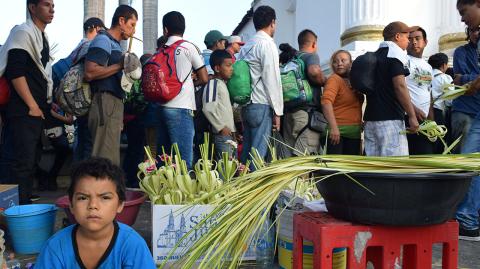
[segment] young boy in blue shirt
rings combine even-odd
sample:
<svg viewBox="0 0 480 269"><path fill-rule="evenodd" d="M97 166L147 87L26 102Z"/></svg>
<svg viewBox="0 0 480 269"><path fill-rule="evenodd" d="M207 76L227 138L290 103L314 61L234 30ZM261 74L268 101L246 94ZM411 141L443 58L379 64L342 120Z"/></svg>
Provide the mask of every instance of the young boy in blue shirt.
<svg viewBox="0 0 480 269"><path fill-rule="evenodd" d="M115 221L116 214L122 211L125 200L125 179L123 171L117 166L112 164L110 160L103 158L93 158L79 163L72 171L71 182L68 192L72 211L78 224L72 225L61 230L51 237L43 247L35 265L35 269L50 268L63 268L67 269L88 268L99 268L103 269L112 268L156 268L151 254L143 238L129 226Z"/></svg>

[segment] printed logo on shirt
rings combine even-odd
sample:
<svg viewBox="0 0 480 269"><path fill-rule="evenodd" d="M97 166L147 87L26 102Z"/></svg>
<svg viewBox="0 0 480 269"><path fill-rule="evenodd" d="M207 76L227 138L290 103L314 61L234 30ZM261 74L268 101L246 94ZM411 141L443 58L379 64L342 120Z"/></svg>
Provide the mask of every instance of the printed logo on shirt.
<svg viewBox="0 0 480 269"><path fill-rule="evenodd" d="M430 72L426 70L420 69L418 66L414 68L412 73L413 77L413 79L417 84L419 87L423 86L427 86L431 84L432 80L432 76Z"/></svg>

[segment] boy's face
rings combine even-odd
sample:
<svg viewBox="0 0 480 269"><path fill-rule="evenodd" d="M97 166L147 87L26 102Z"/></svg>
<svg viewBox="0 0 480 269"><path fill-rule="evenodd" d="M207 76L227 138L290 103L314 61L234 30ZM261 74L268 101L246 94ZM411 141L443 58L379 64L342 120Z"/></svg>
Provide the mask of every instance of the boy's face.
<svg viewBox="0 0 480 269"><path fill-rule="evenodd" d="M427 45L427 41L423 38L423 35L421 31L414 31L409 34L409 44L407 50L409 55L418 56L422 56L424 49Z"/></svg>
<svg viewBox="0 0 480 269"><path fill-rule="evenodd" d="M222 79L226 80L230 79L233 73L233 65L231 57L226 59L224 59L221 65L215 67L215 71L219 74Z"/></svg>
<svg viewBox="0 0 480 269"><path fill-rule="evenodd" d="M478 0L473 4L472 5L466 4L460 4L456 7L461 17L461 21L465 23L468 27L474 29L474 28L478 28L480 24L480 1Z"/></svg>
<svg viewBox="0 0 480 269"><path fill-rule="evenodd" d="M117 214L123 210L124 203L119 201L115 183L113 181L106 179L100 179L98 180L91 176L87 176L79 180L76 185L71 204L71 210L81 228L91 232L99 232L111 225Z"/></svg>

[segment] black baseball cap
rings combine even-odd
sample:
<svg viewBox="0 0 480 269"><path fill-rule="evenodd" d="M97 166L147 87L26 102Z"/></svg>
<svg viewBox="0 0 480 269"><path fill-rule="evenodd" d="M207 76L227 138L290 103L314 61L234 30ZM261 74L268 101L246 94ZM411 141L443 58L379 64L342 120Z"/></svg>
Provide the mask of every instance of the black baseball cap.
<svg viewBox="0 0 480 269"><path fill-rule="evenodd" d="M83 27L83 28L85 32L89 29L95 28L98 27L105 29L107 29L106 28L102 20L96 17L91 17L84 22Z"/></svg>

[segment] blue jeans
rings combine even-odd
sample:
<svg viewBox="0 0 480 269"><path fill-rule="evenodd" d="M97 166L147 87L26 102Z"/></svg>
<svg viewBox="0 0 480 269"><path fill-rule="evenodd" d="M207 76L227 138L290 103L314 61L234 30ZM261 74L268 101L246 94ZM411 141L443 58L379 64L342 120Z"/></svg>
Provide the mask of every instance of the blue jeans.
<svg viewBox="0 0 480 269"><path fill-rule="evenodd" d="M230 157L235 157L235 153L236 151L231 145L226 143L229 139L230 140L234 141L233 137L229 135L225 136L219 134L215 134L217 135L214 135L214 141L215 159L218 160L222 159L222 153L224 152L228 153L229 158Z"/></svg>
<svg viewBox="0 0 480 269"><path fill-rule="evenodd" d="M472 230L479 229L479 221L480 199L480 176L475 176L472 180L470 187L463 201L462 201L457 209L456 218L464 228L468 230ZM467 153L480 152L480 118L476 117L472 122L471 126L464 144L462 148L462 153Z"/></svg>
<svg viewBox="0 0 480 269"><path fill-rule="evenodd" d="M192 110L186 109L164 107L162 106L158 109L160 122L163 122L163 127L159 128L157 136L158 140L157 139L158 144L157 149L158 154L162 154L162 146L164 147L166 155L171 153L171 146L175 143L177 143L179 148L180 154L182 159L185 160L188 168L192 168L193 154L193 139L195 131L194 128L193 115Z"/></svg>
<svg viewBox="0 0 480 269"><path fill-rule="evenodd" d="M90 158L91 156L93 144L90 132L88 126L88 116L82 116L77 118L76 122L75 137L75 144L73 148L73 161L76 162L84 160Z"/></svg>
<svg viewBox="0 0 480 269"><path fill-rule="evenodd" d="M152 102L148 103L144 113L143 115L144 127L147 128L158 128L161 124L161 123L158 117L158 110L160 106L158 103L155 103Z"/></svg>
<svg viewBox="0 0 480 269"><path fill-rule="evenodd" d="M251 159L250 154L252 147L256 149L261 157L266 158L268 147L267 142L272 133L272 126L273 112L269 105L259 104L250 104L242 109L242 117L244 126L243 145L241 160L244 165L248 159Z"/></svg>

